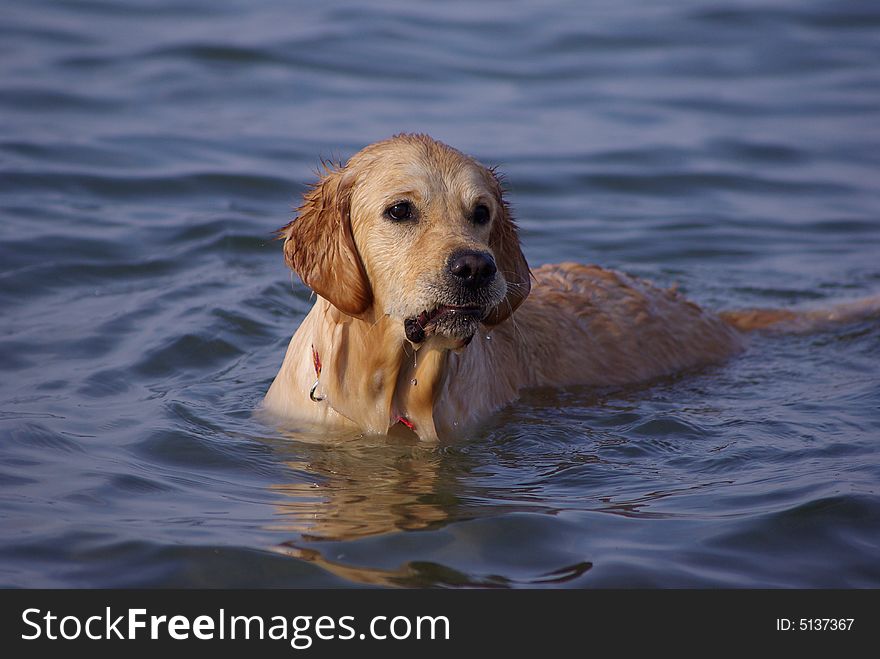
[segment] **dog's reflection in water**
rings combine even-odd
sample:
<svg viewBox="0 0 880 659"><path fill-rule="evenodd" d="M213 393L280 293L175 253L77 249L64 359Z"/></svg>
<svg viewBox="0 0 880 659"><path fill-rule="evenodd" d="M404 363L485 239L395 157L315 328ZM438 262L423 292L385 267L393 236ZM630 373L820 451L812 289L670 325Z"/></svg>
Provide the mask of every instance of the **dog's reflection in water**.
<svg viewBox="0 0 880 659"><path fill-rule="evenodd" d="M274 548L279 552L314 563L331 573L348 581L376 585L416 585L422 578L423 567L407 563L395 569L353 566L337 556L337 552L327 555L333 541L347 541L394 532L415 530L441 525L449 519L449 498L443 496L443 479L448 483L455 480L449 473L443 474L443 457L439 449L421 447L405 439L394 442L383 436L379 439L355 438L332 443L308 444L297 442L298 456L284 461L297 475L296 480L272 486L279 495L276 507L279 518L273 529L297 534L297 539L282 543Z"/></svg>
<svg viewBox="0 0 880 659"><path fill-rule="evenodd" d="M388 568L387 556L370 555L361 547L356 562L349 559L340 543L392 533L428 530L473 517L475 513L464 510L459 498L463 487L462 480L474 466L466 453L460 450L421 446L410 438L350 438L336 442L308 443L297 441L279 449L287 467L295 473L295 479L271 487L278 495L276 506L278 518L272 529L295 536L273 547L275 551L313 563L347 582L385 586L421 586L508 587L520 584L548 584L564 582L581 575L592 566L589 562L581 562L523 580L495 574L485 575L471 574L431 561L410 561ZM365 566L364 561L384 567Z"/></svg>
<svg viewBox="0 0 880 659"><path fill-rule="evenodd" d="M401 530L415 530L445 521L448 515L444 507L437 503L438 491L445 489L440 485L443 456L440 449L421 447L405 440L390 442L386 436L375 440L359 438L332 444L308 445L298 442L298 456L284 461L286 465L301 477L297 481L275 485L272 489L281 494L277 506L280 519L278 529L295 531L310 540L349 540Z"/></svg>

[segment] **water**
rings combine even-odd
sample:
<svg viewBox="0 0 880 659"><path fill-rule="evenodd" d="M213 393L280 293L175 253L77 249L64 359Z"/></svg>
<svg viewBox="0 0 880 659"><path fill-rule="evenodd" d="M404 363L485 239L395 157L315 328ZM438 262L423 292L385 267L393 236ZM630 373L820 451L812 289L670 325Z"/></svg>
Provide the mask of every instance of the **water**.
<svg viewBox="0 0 880 659"><path fill-rule="evenodd" d="M504 171L530 262L593 261L680 288L706 307L819 306L880 291L880 111L880 9L869 2L599 2L305 3L200 0L4 0L0 9L0 495L0 585L29 587L458 585L577 587L880 587L880 325L877 318L809 336L755 339L746 354L718 367L626 390L534 390L461 442L435 448L382 438L308 440L284 435L253 416L310 301L308 291L286 271L273 231L286 222L321 158L345 158L366 144L401 131L425 131Z"/></svg>

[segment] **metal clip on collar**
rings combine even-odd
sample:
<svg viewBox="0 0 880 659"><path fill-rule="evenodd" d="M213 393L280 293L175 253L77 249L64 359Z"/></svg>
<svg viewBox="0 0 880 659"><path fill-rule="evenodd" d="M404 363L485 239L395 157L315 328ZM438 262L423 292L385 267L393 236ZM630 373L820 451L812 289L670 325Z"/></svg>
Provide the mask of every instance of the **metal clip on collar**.
<svg viewBox="0 0 880 659"><path fill-rule="evenodd" d="M309 398L314 402L320 402L324 400L325 396L316 396L316 391L319 385L322 366L318 353L313 344L311 347L314 368L316 373L316 379L309 392Z"/></svg>

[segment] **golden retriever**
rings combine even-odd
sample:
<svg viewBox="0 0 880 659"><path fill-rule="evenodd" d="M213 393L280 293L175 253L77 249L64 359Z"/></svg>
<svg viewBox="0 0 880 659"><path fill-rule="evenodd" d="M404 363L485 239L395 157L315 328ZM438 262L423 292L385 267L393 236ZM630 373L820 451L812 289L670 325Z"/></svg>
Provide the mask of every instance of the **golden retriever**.
<svg viewBox="0 0 880 659"><path fill-rule="evenodd" d="M459 434L517 397L525 387L640 383L670 373L723 360L743 349L743 331L777 324L848 317L854 309L841 307L830 313L798 314L782 311L708 313L673 290L660 289L644 281L596 266L571 263L541 266L531 271L521 251L516 228L495 173L463 153L426 136L404 134L371 145L354 155L344 167L331 168L307 194L296 219L281 230L286 262L317 295L316 303L292 338L280 370L263 401L266 410L301 426L346 429L383 434L395 427L412 429L423 441Z"/></svg>

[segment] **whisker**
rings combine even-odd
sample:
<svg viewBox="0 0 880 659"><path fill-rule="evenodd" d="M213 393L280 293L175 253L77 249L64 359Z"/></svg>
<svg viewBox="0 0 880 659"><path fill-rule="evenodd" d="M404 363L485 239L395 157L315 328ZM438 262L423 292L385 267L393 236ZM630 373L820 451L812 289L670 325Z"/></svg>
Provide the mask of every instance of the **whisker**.
<svg viewBox="0 0 880 659"><path fill-rule="evenodd" d="M368 338L370 334L373 330L384 318L389 316L391 314L385 313L378 318L370 327L364 336L364 341Z"/></svg>
<svg viewBox="0 0 880 659"><path fill-rule="evenodd" d="M517 335L518 334L521 341L525 342L525 337L523 333L520 329L516 321L514 311L510 302L505 298L505 301L507 304L510 312L508 317L511 323L514 330L514 334Z"/></svg>

